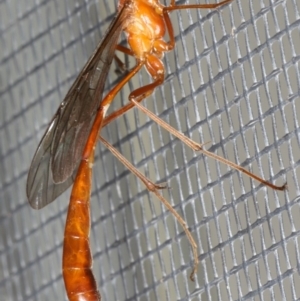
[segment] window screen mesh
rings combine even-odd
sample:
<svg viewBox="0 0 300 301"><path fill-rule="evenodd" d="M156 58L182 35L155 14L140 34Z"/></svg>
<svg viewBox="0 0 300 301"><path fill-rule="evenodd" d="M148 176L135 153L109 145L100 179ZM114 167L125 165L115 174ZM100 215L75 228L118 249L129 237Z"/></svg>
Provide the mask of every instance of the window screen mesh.
<svg viewBox="0 0 300 301"><path fill-rule="evenodd" d="M237 1L217 10L185 11L172 13L177 48L164 58L166 69L166 81L144 104L164 120L210 150L233 161L279 185L287 181L289 190L285 192L274 192L223 165L190 150L135 109L103 129L103 135L138 168L155 182L165 182L169 186L162 193L187 223L197 244L200 263L195 283L189 280L193 260L190 246L181 227L163 205L99 143L93 175L91 242L94 259L93 269L103 300L295 300L300 298L299 278L299 241L300 221L299 217L300 137L299 119L300 111L300 33L299 0ZM61 272L62 242L69 192L64 193L58 200L40 211L31 210L26 198L25 187L27 174L34 152L47 125L74 79L103 35L117 10L114 1L76 0L0 0L1 49L0 54L0 230L0 300L67 300ZM119 94L116 106L126 102L129 91L149 82L149 76L144 71ZM107 90L121 78L113 63L107 83Z"/></svg>

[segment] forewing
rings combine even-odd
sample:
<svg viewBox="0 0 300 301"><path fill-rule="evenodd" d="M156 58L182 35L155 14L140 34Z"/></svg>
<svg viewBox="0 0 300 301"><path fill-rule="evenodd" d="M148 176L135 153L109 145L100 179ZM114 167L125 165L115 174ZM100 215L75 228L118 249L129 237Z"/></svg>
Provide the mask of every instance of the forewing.
<svg viewBox="0 0 300 301"><path fill-rule="evenodd" d="M39 209L45 206L54 200L72 184L78 168L83 150L87 140L94 118L101 103L105 81L114 55L114 50L126 19L128 15L128 10L125 5L117 15L111 24L102 41L82 70L61 104L49 125L38 147L31 164L27 180L27 195L30 205L34 208Z"/></svg>

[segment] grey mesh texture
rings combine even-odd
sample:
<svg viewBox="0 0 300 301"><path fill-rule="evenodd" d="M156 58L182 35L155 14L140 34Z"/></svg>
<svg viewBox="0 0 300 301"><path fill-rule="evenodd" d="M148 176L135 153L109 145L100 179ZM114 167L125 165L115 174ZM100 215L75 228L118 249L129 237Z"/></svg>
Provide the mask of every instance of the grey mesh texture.
<svg viewBox="0 0 300 301"><path fill-rule="evenodd" d="M216 162L190 150L140 112L133 110L105 128L103 134L117 149L154 182L167 184L168 188L161 192L185 220L197 244L200 263L194 284L189 278L193 262L191 248L181 227L160 202L99 143L93 171L91 244L94 261L93 269L103 300L161 300L300 300L299 253L300 213L299 206L300 150L300 92L300 2L295 0L277 1L237 1L217 10L172 12L176 41L176 49L165 56L166 78L164 85L143 103L158 116L213 152L225 157L279 185L288 183L288 192L275 192ZM116 12L116 2L105 0L38 0L34 1L0 0L0 177L0 300L13 301L42 301L67 300L61 270L63 235L70 190L42 210L36 211L29 206L25 191L26 179L31 160L46 127L73 81L101 38ZM117 97L114 109L127 102L128 92L152 80L142 71ZM121 77L113 62L106 87L107 92ZM135 63L120 56L130 66Z"/></svg>

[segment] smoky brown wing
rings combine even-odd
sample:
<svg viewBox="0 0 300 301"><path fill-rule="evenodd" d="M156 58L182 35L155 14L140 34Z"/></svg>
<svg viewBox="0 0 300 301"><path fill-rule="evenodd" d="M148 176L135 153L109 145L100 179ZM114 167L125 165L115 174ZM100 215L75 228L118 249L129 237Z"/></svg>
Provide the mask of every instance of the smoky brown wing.
<svg viewBox="0 0 300 301"><path fill-rule="evenodd" d="M30 204L34 209L39 209L45 206L54 200L70 186L73 182L80 162L81 156L89 134L93 121L102 99L102 95L106 78L114 55L114 50L126 19L128 15L128 10L125 5L113 20L102 41L82 70L61 104L49 125L38 147L31 164L27 180L27 196Z"/></svg>

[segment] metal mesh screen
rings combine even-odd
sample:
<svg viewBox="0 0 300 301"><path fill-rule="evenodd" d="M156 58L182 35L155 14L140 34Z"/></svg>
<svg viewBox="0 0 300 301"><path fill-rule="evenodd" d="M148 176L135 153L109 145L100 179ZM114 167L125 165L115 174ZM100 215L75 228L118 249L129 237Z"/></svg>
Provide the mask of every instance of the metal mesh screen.
<svg viewBox="0 0 300 301"><path fill-rule="evenodd" d="M206 148L237 163L277 184L288 182L289 191L274 192L216 162L190 150L139 112L133 111L103 129L103 135L137 167L155 182L166 182L169 188L161 192L186 221L198 245L199 268L195 283L188 280L193 262L190 247L182 229L171 214L100 144L98 148L93 177L91 241L94 258L94 272L104 300L300 300L299 280L299 230L300 125L298 117L300 113L300 33L300 2L295 0L277 1L238 1L214 11L184 11L172 14L176 37L176 49L165 57L166 83L144 102L146 106L173 126L198 142L208 142ZM116 10L116 5L112 1L80 0L38 0L32 1L0 0L1 49L0 54L0 215L0 300L67 300L61 273L62 242L69 192L64 193L56 202L39 211L31 209L26 198L25 189L26 177L32 157L45 128L74 79L103 35ZM117 101L126 102L129 91L148 82L150 78L142 72L121 94ZM112 87L119 77L112 66L107 88Z"/></svg>

